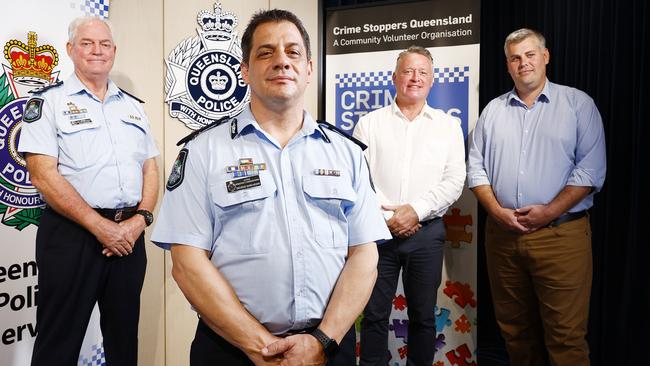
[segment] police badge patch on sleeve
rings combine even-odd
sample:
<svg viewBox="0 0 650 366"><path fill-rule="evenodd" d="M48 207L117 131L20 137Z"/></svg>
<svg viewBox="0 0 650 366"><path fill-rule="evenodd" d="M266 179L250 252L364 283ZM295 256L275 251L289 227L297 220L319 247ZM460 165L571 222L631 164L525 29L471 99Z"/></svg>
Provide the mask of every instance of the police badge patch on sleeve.
<svg viewBox="0 0 650 366"><path fill-rule="evenodd" d="M189 152L186 148L180 149L180 151L174 163L165 188L169 191L173 191L174 189L180 186L184 178L185 165Z"/></svg>
<svg viewBox="0 0 650 366"><path fill-rule="evenodd" d="M42 107L44 100L40 98L34 97L29 100L25 106L23 116L23 121L29 123L36 121L40 119L42 115Z"/></svg>

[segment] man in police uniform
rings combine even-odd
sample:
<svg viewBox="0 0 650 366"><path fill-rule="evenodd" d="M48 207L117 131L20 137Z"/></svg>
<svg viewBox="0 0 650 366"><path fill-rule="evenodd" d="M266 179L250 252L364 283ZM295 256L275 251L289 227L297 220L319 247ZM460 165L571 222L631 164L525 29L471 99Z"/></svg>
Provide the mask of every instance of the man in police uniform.
<svg viewBox="0 0 650 366"><path fill-rule="evenodd" d="M158 153L151 136L148 122L139 101L118 88L108 77L114 61L116 49L109 24L99 18L83 17L70 23L67 51L75 66L75 72L66 81L41 90L26 104L31 107L24 114L19 150L25 154L32 182L47 202L36 237L36 260L38 265L39 303L37 311L37 334L31 365L76 365L90 315L96 302L100 307L104 350L107 363L112 366L137 364L137 342L140 296L146 265L143 231L153 220L151 212L156 204L158 171L154 158Z"/></svg>
<svg viewBox="0 0 650 366"><path fill-rule="evenodd" d="M181 151L168 182L159 220L152 237L154 243L171 250L175 280L200 317L190 356L192 365L354 365L355 338L353 323L369 298L376 276L377 252L374 241L390 237L369 180L369 175L361 148L324 124L320 125L303 109L304 93L312 71L309 38L300 20L292 13L281 10L270 10L255 14L242 37L242 74L251 89L251 104L234 119L194 135Z"/></svg>

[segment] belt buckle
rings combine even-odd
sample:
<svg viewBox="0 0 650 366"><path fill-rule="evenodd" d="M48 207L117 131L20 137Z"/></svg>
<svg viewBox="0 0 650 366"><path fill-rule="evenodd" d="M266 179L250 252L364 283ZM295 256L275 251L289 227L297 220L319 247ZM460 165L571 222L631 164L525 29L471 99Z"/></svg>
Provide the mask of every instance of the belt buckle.
<svg viewBox="0 0 650 366"><path fill-rule="evenodd" d="M114 221L117 222L121 221L122 219L123 214L123 210L119 209L117 210L116 211L114 217Z"/></svg>

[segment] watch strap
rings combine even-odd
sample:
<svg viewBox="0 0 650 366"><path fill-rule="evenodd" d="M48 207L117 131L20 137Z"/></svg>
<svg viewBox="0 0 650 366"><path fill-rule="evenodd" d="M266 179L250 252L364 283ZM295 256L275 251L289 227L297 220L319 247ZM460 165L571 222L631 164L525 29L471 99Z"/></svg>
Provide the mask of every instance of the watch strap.
<svg viewBox="0 0 650 366"><path fill-rule="evenodd" d="M338 351L339 347L338 343L333 339L328 336L322 331L316 327L310 334L318 340L321 344L323 348L324 352L328 359L332 358L336 353Z"/></svg>
<svg viewBox="0 0 650 366"><path fill-rule="evenodd" d="M150 211L142 209L140 209L135 212L135 214L143 215L142 216L144 217L146 226L150 226L152 224L153 220L153 215Z"/></svg>

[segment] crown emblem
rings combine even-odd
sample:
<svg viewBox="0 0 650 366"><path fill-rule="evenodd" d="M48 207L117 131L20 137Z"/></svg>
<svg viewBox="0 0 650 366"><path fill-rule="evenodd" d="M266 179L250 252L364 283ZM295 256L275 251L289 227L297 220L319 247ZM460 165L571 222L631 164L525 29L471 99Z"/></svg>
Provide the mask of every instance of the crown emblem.
<svg viewBox="0 0 650 366"><path fill-rule="evenodd" d="M230 40L232 37L232 33L234 29L238 24L238 20L234 13L228 11L226 12L222 11L221 3L216 3L214 6L214 13L207 10L203 10L197 14L197 22L206 33L205 37L212 40Z"/></svg>
<svg viewBox="0 0 650 366"><path fill-rule="evenodd" d="M5 44L4 51L5 58L9 61L12 71L14 80L26 84L34 84L41 85L50 83L52 70L58 63L58 55L54 47L49 45L42 45L37 47L37 34L34 32L28 32L28 43L26 44L17 40L11 40Z"/></svg>
<svg viewBox="0 0 650 366"><path fill-rule="evenodd" d="M212 88L217 91L221 91L225 90L228 79L226 75L221 75L221 72L218 71L217 73L209 76L208 80L210 83Z"/></svg>

